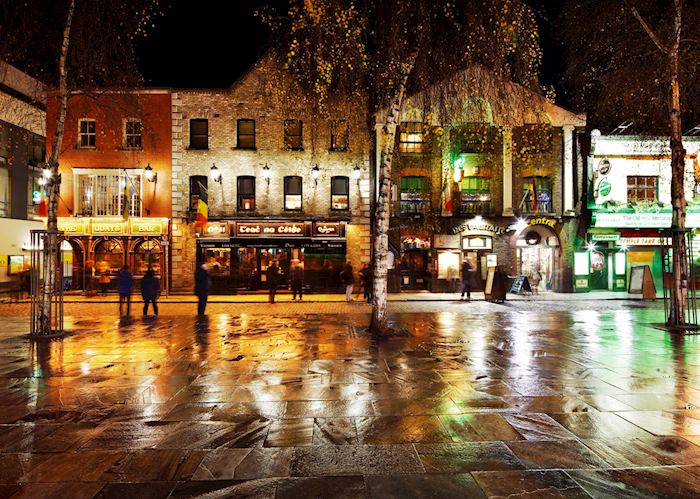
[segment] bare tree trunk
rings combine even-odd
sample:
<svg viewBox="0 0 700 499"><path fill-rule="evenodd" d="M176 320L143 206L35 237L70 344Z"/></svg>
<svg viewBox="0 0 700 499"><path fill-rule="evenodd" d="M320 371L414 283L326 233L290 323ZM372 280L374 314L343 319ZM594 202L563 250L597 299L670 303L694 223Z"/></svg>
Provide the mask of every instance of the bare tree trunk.
<svg viewBox="0 0 700 499"><path fill-rule="evenodd" d="M59 158L64 132L64 125L67 107L68 94L67 73L66 64L70 42L70 36L75 4L75 0L70 0L64 28L59 63L59 80L58 85L59 106L56 121L56 127L53 139L51 155L47 164L51 174L47 184L48 204L47 230L52 231L57 231L57 216L58 200L60 192ZM49 234L44 242L45 264L43 271L43 281L41 301L38 308L40 329L42 335L51 334L52 330L51 312L52 298L57 286L56 277L58 270L60 252L59 241L55 234Z"/></svg>
<svg viewBox="0 0 700 499"><path fill-rule="evenodd" d="M673 274L670 296L670 310L668 320L668 325L681 325L685 323L685 294L682 288L682 280L687 286L688 267L687 251L685 235L686 206L684 181L685 177L685 151L682 140L681 106L680 100L679 65L682 18L682 0L674 0L674 16L673 21L674 29L672 41L668 54L669 60L670 91L671 165L672 174L671 179L672 221L671 227L673 248L672 263Z"/></svg>
<svg viewBox="0 0 700 499"><path fill-rule="evenodd" d="M387 279L388 235L390 219L390 200L392 163L395 146L396 129L408 78L415 64L417 52L414 52L405 64L405 69L396 92L391 101L385 122L382 129L383 140L379 176L378 196L376 204L374 239L373 265L374 281L373 279L372 317L370 325L370 330L374 336L383 336L390 333L387 323Z"/></svg>

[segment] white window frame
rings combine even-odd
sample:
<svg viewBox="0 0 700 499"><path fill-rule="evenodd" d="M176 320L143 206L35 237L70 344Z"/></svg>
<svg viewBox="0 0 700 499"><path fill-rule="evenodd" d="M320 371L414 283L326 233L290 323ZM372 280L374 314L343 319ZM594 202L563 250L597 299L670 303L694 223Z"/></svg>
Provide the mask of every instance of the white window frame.
<svg viewBox="0 0 700 499"><path fill-rule="evenodd" d="M143 123L141 119L135 118L125 118L123 121L123 148L129 150L143 150ZM132 133L128 133L128 125L131 123L139 123L140 127L138 134ZM137 137L138 135L140 144L139 146L129 146L128 141L129 137Z"/></svg>
<svg viewBox="0 0 700 499"><path fill-rule="evenodd" d="M118 168L74 168L73 173L74 211L76 215L85 216L109 218L119 217L123 216L123 209L121 192L124 187L121 182L124 177L124 169ZM89 215L84 212L81 196L81 177L86 176L115 176L119 177L118 184L118 192L114 194L117 198L116 204L112 203L109 210L107 209L99 210L95 198L94 185L93 183L92 202L92 211ZM138 178L138 192L135 193L130 202L130 216L140 217L143 212L143 169L126 169L129 176L133 179ZM138 200L138 204L133 203ZM100 211L109 213L99 213Z"/></svg>
<svg viewBox="0 0 700 499"><path fill-rule="evenodd" d="M96 124L96 120L92 118L82 118L78 120L78 143L77 145L79 149L96 149L96 133L97 129ZM89 122L94 123L94 131L82 133L82 123ZM89 137L93 137L94 145L83 145L83 135L89 139Z"/></svg>

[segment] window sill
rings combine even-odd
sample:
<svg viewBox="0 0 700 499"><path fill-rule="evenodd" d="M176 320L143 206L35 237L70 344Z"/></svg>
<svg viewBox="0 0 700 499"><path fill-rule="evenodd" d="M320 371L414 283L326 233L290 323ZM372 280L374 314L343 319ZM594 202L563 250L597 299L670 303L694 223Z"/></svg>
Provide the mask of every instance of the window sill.
<svg viewBox="0 0 700 499"><path fill-rule="evenodd" d="M302 152L305 150L302 148L283 148L282 150L286 152Z"/></svg>
<svg viewBox="0 0 700 499"><path fill-rule="evenodd" d="M350 148L329 148L329 152L343 153L344 152L350 152Z"/></svg>
<svg viewBox="0 0 700 499"><path fill-rule="evenodd" d="M188 146L190 147L185 148L185 150L190 151L207 151L211 148L208 147L204 148L194 147Z"/></svg>
<svg viewBox="0 0 700 499"><path fill-rule="evenodd" d="M85 151L96 151L98 147L94 146L95 147L89 146L76 146L75 148L76 150Z"/></svg>
<svg viewBox="0 0 700 499"><path fill-rule="evenodd" d="M330 211L335 214L342 214L340 215L346 214L350 214L351 211L349 207L347 208L342 208L344 209L336 208L331 208Z"/></svg>
<svg viewBox="0 0 700 499"><path fill-rule="evenodd" d="M253 151L253 152L257 151L257 147L240 147L236 146L231 148L232 150L241 151Z"/></svg>
<svg viewBox="0 0 700 499"><path fill-rule="evenodd" d="M119 147L115 150L122 152L136 152L145 150L142 148L144 147L127 147L121 146L123 147Z"/></svg>

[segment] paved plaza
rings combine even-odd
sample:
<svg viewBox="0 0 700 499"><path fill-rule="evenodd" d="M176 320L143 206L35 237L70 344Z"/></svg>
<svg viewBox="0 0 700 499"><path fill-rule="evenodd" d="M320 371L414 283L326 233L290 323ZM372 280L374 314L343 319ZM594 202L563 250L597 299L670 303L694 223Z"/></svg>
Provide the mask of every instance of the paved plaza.
<svg viewBox="0 0 700 499"><path fill-rule="evenodd" d="M27 304L0 305L0 497L123 498L238 497L697 497L700 485L700 339L694 336L676 337L652 326L663 319L662 305L623 301L558 303L542 301L497 304L456 302L391 302L391 321L399 336L374 342L365 331L370 309L363 303L212 303L207 317L195 318L192 303L163 303L159 318L117 320L115 303L78 303L66 305L68 335L61 340L32 342L28 337Z"/></svg>

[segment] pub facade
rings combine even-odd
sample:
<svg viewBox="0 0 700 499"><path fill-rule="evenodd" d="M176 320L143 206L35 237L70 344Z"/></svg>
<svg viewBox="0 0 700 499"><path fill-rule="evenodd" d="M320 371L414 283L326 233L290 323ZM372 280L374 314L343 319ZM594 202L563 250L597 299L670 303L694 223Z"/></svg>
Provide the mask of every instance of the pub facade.
<svg viewBox="0 0 700 499"><path fill-rule="evenodd" d="M273 262L280 268L282 289L287 285L291 268L298 265L304 269L306 291L341 291L339 274L346 263L351 263L357 272L370 258L370 185L366 125L356 107L339 105L328 114L311 112L302 99L292 99L293 89L286 95L279 95L285 76L269 57L260 60L230 88L219 90L174 90L172 114L173 155L173 254L172 269L174 289L192 290L195 268L204 263L209 264L214 293L225 294L263 290L267 288L267 269ZM204 227L195 223L199 200L206 200L207 221Z"/></svg>
<svg viewBox="0 0 700 499"><path fill-rule="evenodd" d="M62 151L59 157L61 186L58 208L58 228L64 232L65 240L61 246L66 290L96 290L98 281L108 279L107 291L116 291L116 276L124 265L129 267L138 283L148 269L153 270L165 291L169 289L171 187L171 93L166 88L129 91L100 91L89 93L75 92L68 100ZM47 145L51 146L58 106L56 95L50 95L47 104Z"/></svg>
<svg viewBox="0 0 700 499"><path fill-rule="evenodd" d="M483 289L490 269L497 266L510 275L541 276L539 290L571 292L574 245L580 214L580 187L583 164L578 139L585 126L585 116L572 113L514 84L504 86L509 98L507 107L485 97L465 96L463 108L457 108L447 115L430 106L437 101L435 88L408 98L403 110L397 135L398 156L393 166L390 244L394 253L394 267L390 272L390 291L425 290L436 292L457 291L462 263L467 259L474 270L473 287ZM380 127L376 139L381 142Z"/></svg>

